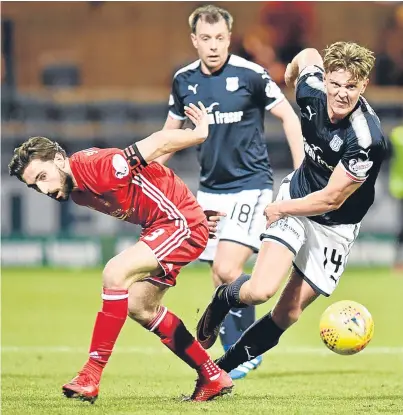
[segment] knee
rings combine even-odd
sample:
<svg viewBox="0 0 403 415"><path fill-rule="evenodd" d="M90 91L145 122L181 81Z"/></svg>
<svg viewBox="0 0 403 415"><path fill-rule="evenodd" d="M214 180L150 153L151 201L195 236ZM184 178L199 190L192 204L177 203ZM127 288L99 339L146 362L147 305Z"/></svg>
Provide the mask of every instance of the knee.
<svg viewBox="0 0 403 415"><path fill-rule="evenodd" d="M108 261L104 268L102 276L103 276L103 284L105 288L114 289L126 289L125 282L126 276L117 262L115 258Z"/></svg>
<svg viewBox="0 0 403 415"><path fill-rule="evenodd" d="M146 272L139 272L135 269L129 268L121 261L115 257L108 261L104 268L103 273L103 287L111 289L129 289L129 288L133 282L140 280L150 274Z"/></svg>
<svg viewBox="0 0 403 415"><path fill-rule="evenodd" d="M230 283L237 279L241 274L242 272L242 268L234 267L234 265L229 262L219 262L215 263L214 261L213 265L212 270L216 277L217 278L223 283Z"/></svg>

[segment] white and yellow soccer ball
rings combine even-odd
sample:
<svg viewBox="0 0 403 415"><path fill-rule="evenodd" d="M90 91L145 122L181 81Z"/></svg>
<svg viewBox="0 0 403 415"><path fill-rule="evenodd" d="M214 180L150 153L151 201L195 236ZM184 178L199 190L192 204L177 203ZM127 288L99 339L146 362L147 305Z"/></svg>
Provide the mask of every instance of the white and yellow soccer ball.
<svg viewBox="0 0 403 415"><path fill-rule="evenodd" d="M346 355L353 355L364 349L373 337L374 329L374 322L372 317L368 310L362 305L356 302L346 300L334 303L325 310L320 319L320 335L322 340L329 349L337 354Z"/></svg>

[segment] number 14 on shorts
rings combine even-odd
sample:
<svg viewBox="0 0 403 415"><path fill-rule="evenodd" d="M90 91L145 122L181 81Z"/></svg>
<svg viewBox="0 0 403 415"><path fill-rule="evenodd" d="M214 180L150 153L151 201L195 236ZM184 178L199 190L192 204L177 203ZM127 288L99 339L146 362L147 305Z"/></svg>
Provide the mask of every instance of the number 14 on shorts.
<svg viewBox="0 0 403 415"><path fill-rule="evenodd" d="M331 272L330 277L336 284L344 268L344 262L343 255L338 253L337 249L332 249L324 246L324 260L323 264L324 268Z"/></svg>

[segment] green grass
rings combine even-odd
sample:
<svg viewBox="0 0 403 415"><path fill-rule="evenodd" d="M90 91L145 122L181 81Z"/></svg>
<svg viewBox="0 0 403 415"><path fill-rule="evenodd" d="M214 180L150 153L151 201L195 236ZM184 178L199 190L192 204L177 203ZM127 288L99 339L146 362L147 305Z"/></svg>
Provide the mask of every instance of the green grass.
<svg viewBox="0 0 403 415"><path fill-rule="evenodd" d="M93 405L63 398L60 386L70 379L85 361L95 316L100 306L100 270L76 271L42 269L38 270L3 270L2 274L2 413L15 415L24 414L193 414L202 413L237 414L306 414L403 413L402 393L403 339L402 327L403 303L401 299L403 288L403 279L385 270L352 270L345 273L339 287L330 299L320 298L306 310L300 321L283 336L279 345L265 356L262 366L245 380L238 381L233 395L208 403L198 404L180 401L181 394L191 394L194 385L195 373L160 344L157 338L132 322L128 320L117 343L116 350L105 372L98 401ZM318 322L321 312L331 303L341 299L351 299L363 303L371 312L375 321L375 336L367 349L355 356L339 356L327 350L319 338ZM177 287L168 292L165 304L182 317L190 330L194 332L200 310L204 308L213 292L206 267L184 269ZM258 308L259 316L269 310L273 301ZM218 345L212 349L213 356L218 357L221 351Z"/></svg>

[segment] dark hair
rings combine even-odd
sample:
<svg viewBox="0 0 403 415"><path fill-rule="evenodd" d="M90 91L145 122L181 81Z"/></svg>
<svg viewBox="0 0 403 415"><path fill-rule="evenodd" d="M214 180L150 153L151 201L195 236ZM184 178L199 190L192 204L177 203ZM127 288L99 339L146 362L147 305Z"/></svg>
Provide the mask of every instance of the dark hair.
<svg viewBox="0 0 403 415"><path fill-rule="evenodd" d="M198 21L202 20L210 24L218 23L223 18L230 32L232 31L233 18L230 13L226 10L213 5L206 5L198 8L190 15L189 20L189 25L192 33L196 33L196 26Z"/></svg>
<svg viewBox="0 0 403 415"><path fill-rule="evenodd" d="M15 148L13 156L8 166L10 176L16 176L21 181L23 181L22 176L25 169L32 160L37 159L44 161L53 160L57 152L60 153L65 157L67 157L65 150L57 143L45 137L31 137L20 146Z"/></svg>

